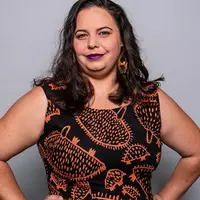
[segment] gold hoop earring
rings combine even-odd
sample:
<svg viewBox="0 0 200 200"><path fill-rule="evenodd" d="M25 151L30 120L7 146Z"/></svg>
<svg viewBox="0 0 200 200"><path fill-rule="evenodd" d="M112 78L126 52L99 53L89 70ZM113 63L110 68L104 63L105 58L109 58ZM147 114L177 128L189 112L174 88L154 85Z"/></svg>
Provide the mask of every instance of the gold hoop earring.
<svg viewBox="0 0 200 200"><path fill-rule="evenodd" d="M119 70L121 74L125 74L127 71L128 67L128 63L126 57L124 55L120 55L119 59L118 60L118 70Z"/></svg>

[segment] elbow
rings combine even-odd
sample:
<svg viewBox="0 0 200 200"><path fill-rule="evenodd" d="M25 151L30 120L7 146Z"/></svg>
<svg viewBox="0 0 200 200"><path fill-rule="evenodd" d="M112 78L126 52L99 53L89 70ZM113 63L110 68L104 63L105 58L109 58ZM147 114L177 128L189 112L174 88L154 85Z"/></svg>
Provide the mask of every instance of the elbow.
<svg viewBox="0 0 200 200"><path fill-rule="evenodd" d="M187 166L190 167L192 170L193 168L194 173L197 174L198 178L200 175L200 155L194 155L196 156L192 156L190 159L190 164Z"/></svg>
<svg viewBox="0 0 200 200"><path fill-rule="evenodd" d="M198 172L198 176L200 176L200 155L196 158L197 160L197 166Z"/></svg>
<svg viewBox="0 0 200 200"><path fill-rule="evenodd" d="M199 177L200 175L200 155L198 154L194 154L196 155L186 156L188 157L182 156L181 160L180 158L180 163L181 163L186 167L184 168L188 171L190 171L192 177L194 175Z"/></svg>

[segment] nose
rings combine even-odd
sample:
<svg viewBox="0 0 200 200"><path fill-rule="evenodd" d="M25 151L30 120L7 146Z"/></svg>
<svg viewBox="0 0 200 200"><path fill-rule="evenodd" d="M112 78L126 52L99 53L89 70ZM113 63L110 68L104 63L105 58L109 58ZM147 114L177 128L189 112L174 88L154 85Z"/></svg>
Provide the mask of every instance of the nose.
<svg viewBox="0 0 200 200"><path fill-rule="evenodd" d="M88 48L90 49L99 48L99 43L98 39L94 36L90 36L88 39Z"/></svg>

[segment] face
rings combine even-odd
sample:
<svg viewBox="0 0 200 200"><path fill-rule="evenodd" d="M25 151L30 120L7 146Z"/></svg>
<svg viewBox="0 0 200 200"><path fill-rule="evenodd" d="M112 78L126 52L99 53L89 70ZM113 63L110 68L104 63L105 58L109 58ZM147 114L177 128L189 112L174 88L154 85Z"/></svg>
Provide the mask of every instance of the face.
<svg viewBox="0 0 200 200"><path fill-rule="evenodd" d="M119 30L116 23L111 15L104 9L96 7L93 7L80 11L77 17L75 34L73 44L76 54L78 62L82 69L84 73L88 76L95 78L104 78L110 74L116 74L116 63L121 51L122 44Z"/></svg>

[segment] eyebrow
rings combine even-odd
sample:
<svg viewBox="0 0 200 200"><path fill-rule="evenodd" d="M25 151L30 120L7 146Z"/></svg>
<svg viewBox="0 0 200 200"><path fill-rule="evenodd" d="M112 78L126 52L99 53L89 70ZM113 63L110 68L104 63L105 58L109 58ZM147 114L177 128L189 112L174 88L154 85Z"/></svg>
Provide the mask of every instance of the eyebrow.
<svg viewBox="0 0 200 200"><path fill-rule="evenodd" d="M111 29L109 30L113 31L113 29L107 26L103 26L105 27L101 27L96 30L99 31L105 29ZM79 29L74 33L76 34L78 32L89 32L85 29Z"/></svg>

